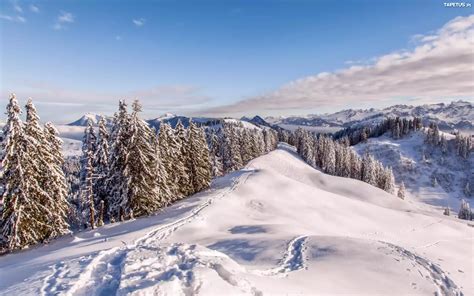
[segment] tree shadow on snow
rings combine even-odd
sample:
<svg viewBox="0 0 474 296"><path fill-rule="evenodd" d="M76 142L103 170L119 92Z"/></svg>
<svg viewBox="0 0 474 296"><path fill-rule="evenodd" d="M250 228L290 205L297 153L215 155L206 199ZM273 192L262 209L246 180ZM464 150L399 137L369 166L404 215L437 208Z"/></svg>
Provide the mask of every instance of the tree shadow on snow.
<svg viewBox="0 0 474 296"><path fill-rule="evenodd" d="M266 233L267 231L263 226L255 225L239 225L241 226L237 226L233 227L230 229L228 231L233 234L251 234L262 233Z"/></svg>

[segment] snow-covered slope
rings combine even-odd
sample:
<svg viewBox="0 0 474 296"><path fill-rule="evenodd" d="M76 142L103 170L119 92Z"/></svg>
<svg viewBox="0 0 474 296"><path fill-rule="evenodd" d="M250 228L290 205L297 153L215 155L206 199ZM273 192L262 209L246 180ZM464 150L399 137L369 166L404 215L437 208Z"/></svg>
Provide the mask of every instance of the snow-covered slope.
<svg viewBox="0 0 474 296"><path fill-rule="evenodd" d="M440 103L438 104L428 104L419 106L401 105L396 105L381 109L349 109L330 114L284 117L267 117L266 120L271 123L282 125L312 126L329 127L347 127L362 124L372 124L377 123L388 117L412 117L416 116L422 118L425 124L432 122L436 122L442 130L449 130L456 129L470 132L474 132L474 106L472 102L462 101L454 101L449 104Z"/></svg>
<svg viewBox="0 0 474 296"><path fill-rule="evenodd" d="M305 294L400 295L405 294L438 295L474 295L472 261L473 227L469 227L470 223L418 208L413 202L404 201L360 181L325 175L305 164L289 146L281 145L279 149L250 162L245 169L215 180L210 189L177 203L154 216L116 224L62 238L48 245L0 257L0 294L7 295L69 294L78 295L231 295Z"/></svg>
<svg viewBox="0 0 474 296"><path fill-rule="evenodd" d="M408 197L431 205L437 206L439 211L448 206L456 211L459 209L461 198L468 198L463 191L467 181L474 187L474 154L471 154L469 159L465 160L454 153L455 148L453 141L448 141L451 152L444 155L439 147L434 147L425 143L425 136L423 132L419 131L411 134L401 139L396 140L386 135L376 138L371 138L365 143L359 143L353 147L361 156L367 151L386 166L392 167L396 181L399 184L403 181L407 189ZM455 137L446 133L445 136L448 140ZM436 184L433 184L433 178L436 178Z"/></svg>

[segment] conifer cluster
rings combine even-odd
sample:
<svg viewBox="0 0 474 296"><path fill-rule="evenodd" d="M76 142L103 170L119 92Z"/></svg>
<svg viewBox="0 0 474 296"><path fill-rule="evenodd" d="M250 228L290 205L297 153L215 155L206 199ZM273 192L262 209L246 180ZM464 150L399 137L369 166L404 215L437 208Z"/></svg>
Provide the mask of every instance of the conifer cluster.
<svg viewBox="0 0 474 296"><path fill-rule="evenodd" d="M318 167L325 173L332 175L357 179L382 189L392 194L395 192L395 183L393 173L391 168L386 168L371 155L367 152L361 159L350 147L346 137L338 141L324 135L317 136L309 131L300 128L288 136L286 136L289 144L295 146L299 155L309 164L314 167Z"/></svg>
<svg viewBox="0 0 474 296"><path fill-rule="evenodd" d="M11 250L20 249L29 245L44 242L69 232L67 220L67 215L69 206L67 200L68 186L62 169L63 159L61 148L62 142L58 137L57 131L51 123L46 123L44 127L40 125L35 106L30 99L26 105L26 122L21 121L21 110L16 97L12 93L7 106L7 122L3 130L4 138L1 176L4 189L1 200L2 207L0 225L0 249L5 250Z"/></svg>

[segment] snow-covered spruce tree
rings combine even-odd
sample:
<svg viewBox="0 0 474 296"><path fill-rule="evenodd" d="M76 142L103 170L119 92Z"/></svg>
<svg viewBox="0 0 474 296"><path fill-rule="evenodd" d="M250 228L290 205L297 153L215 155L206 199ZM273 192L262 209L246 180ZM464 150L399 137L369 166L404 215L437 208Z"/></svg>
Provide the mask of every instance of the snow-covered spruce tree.
<svg viewBox="0 0 474 296"><path fill-rule="evenodd" d="M29 99L25 107L26 109L26 121L24 127L25 135L30 138L34 144L35 149L31 151L36 159L39 166L35 169L34 176L39 183L42 188L47 188L48 176L47 177L48 170L43 169L49 166L48 160L52 158L50 154L50 150L45 138L45 134L40 124L38 115L35 107L31 99Z"/></svg>
<svg viewBox="0 0 474 296"><path fill-rule="evenodd" d="M463 136L458 133L457 132L455 140L455 144L457 152L458 155L463 158L466 159L468 158L472 149L472 142L469 136Z"/></svg>
<svg viewBox="0 0 474 296"><path fill-rule="evenodd" d="M67 200L68 196L69 188L63 169L64 162L64 158L62 154L62 147L63 141L59 138L59 134L57 130L51 122L46 122L44 130L45 138L49 152L46 156L46 161L48 164L46 188L50 193L52 201L53 220L51 224L55 226L51 233L52 237L57 237L68 232L69 226L67 222L68 217L68 213L70 213L70 205Z"/></svg>
<svg viewBox="0 0 474 296"><path fill-rule="evenodd" d="M169 185L169 176L165 166L162 160L160 149L159 140L155 130L152 128L153 138L154 149L156 156L155 162L156 178L156 185L158 189L158 197L162 205L165 206L171 203L172 199L172 194Z"/></svg>
<svg viewBox="0 0 474 296"><path fill-rule="evenodd" d="M157 153L155 149L154 134L146 122L139 118L139 113L143 110L138 100L135 100L132 105L133 111L131 115L129 129L129 143L127 159L127 173L129 182L127 195L126 199L120 202L127 216L136 217L150 214L156 211L164 204L160 198L157 183L158 178L156 169L157 159Z"/></svg>
<svg viewBox="0 0 474 296"><path fill-rule="evenodd" d="M324 145L322 151L322 168L324 172L328 174L333 175L335 174L335 160L336 162L335 155L335 149L334 142L330 139L326 137L323 137L323 141L322 141Z"/></svg>
<svg viewBox="0 0 474 296"><path fill-rule="evenodd" d="M470 208L469 203L462 199L461 204L460 210L458 212L458 218L461 219L468 220L472 220L473 216L473 215Z"/></svg>
<svg viewBox="0 0 474 296"><path fill-rule="evenodd" d="M31 167L32 178L35 178L41 188L41 192L37 195L43 197L42 204L46 207L47 211L44 215L49 227L46 234L48 238L54 238L69 232L69 226L66 220L66 216L69 206L66 199L67 191L67 187L62 169L63 158L61 150L62 141L57 136L57 130L50 124L49 132L43 130L39 122L40 119L38 115L35 106L30 98L26 105L26 122L24 126L25 133L34 145L27 147L31 148L30 153L36 160L36 165Z"/></svg>
<svg viewBox="0 0 474 296"><path fill-rule="evenodd" d="M193 193L198 192L208 187L210 184L212 176L211 173L211 168L209 158L209 152L204 133L203 129L196 126L194 122L190 121L189 129L188 146L189 152L191 156L190 160L190 180L193 186Z"/></svg>
<svg viewBox="0 0 474 296"><path fill-rule="evenodd" d="M95 220L96 215L95 204L95 194L93 190L94 167L93 166L93 151L89 151L85 150L82 158L88 162L85 165L83 164L82 172L84 176L83 182L81 188L82 209L82 213L84 228L90 227L90 228L94 229L96 225Z"/></svg>
<svg viewBox="0 0 474 296"><path fill-rule="evenodd" d="M405 190L406 192L405 186L403 180L398 190L397 196L402 199L405 199L405 194L406 196Z"/></svg>
<svg viewBox="0 0 474 296"><path fill-rule="evenodd" d="M226 173L234 171L239 169L243 166L243 162L241 158L241 155L240 151L238 138L236 129L234 128L233 124L229 123L223 122L223 157L224 169Z"/></svg>
<svg viewBox="0 0 474 296"><path fill-rule="evenodd" d="M273 143L272 134L270 130L264 129L263 128L263 133L265 145L265 149L264 152L267 153L273 150Z"/></svg>
<svg viewBox="0 0 474 296"><path fill-rule="evenodd" d="M222 154L221 143L217 134L214 130L211 130L209 134L209 147L211 160L212 170L212 175L213 177L217 177L222 176L224 172L223 171ZM251 147L255 148L254 145Z"/></svg>
<svg viewBox="0 0 474 296"><path fill-rule="evenodd" d="M5 155L2 162L2 171L5 182L5 189L2 196L3 205L1 223L2 247L10 250L19 249L32 244L42 242L68 232L68 226L61 214L61 207L42 186L42 176L39 171L44 155L38 155L38 140L28 135L20 118L20 111L15 95L11 95L7 108L7 125L5 129ZM34 122L37 118L33 111L35 106L29 106L30 129L34 127ZM46 166L41 168L46 171L50 168ZM53 206L59 206L58 210ZM58 199L59 203L63 201Z"/></svg>
<svg viewBox="0 0 474 296"><path fill-rule="evenodd" d="M91 119L87 121L87 126L84 131L81 162L81 183L80 196L81 202L80 210L82 214L82 223L84 228L89 227L93 229L95 228L96 205L99 199L96 194L94 183L96 166L94 164L98 140L95 134Z"/></svg>
<svg viewBox="0 0 474 296"><path fill-rule="evenodd" d="M342 167L341 174L342 172L341 176L346 177L351 177L351 152L349 147L343 144L342 151L342 159L341 163L343 168Z"/></svg>
<svg viewBox="0 0 474 296"><path fill-rule="evenodd" d="M251 137L251 133L249 129L246 129L242 127L242 128L238 129L240 135L238 136L240 150L241 158L244 165L248 163L253 157L252 158L251 144L252 146Z"/></svg>
<svg viewBox="0 0 474 296"><path fill-rule="evenodd" d="M265 145L263 133L257 132L252 134L254 135L253 137L255 148L254 146L255 157L257 157L263 155L265 152Z"/></svg>
<svg viewBox="0 0 474 296"><path fill-rule="evenodd" d="M179 174L184 173L184 170L182 160L179 156L179 146L176 140L173 129L171 127L168 123L162 123L159 130L158 137L158 148L159 158L167 175L166 180L166 186L170 193L170 197L167 203L177 200L180 195L178 187L179 178L180 178Z"/></svg>
<svg viewBox="0 0 474 296"><path fill-rule="evenodd" d="M45 227L42 215L44 208L40 200L36 199L36 196L28 196L30 186L40 187L36 179L28 174L31 170L31 166L35 161L27 150L27 146L32 146L31 139L26 136L20 116L21 110L14 94L11 94L7 109L7 123L4 129L5 154L2 163L2 172L5 184L5 189L2 197L3 205L1 222L2 242L2 248L10 250L18 249L42 241L45 236Z"/></svg>
<svg viewBox="0 0 474 296"><path fill-rule="evenodd" d="M84 131L83 139L82 144L82 153L81 164L82 168L86 168L89 161L88 157L93 157L95 153L96 149L97 140L92 122L90 119L87 122L87 126ZM84 184L86 176L86 171L82 171L81 174L81 180ZM93 160L90 161L93 163Z"/></svg>
<svg viewBox="0 0 474 296"><path fill-rule="evenodd" d="M392 168L385 168L385 170L381 164L380 163L381 171L381 172L383 175L384 182L382 187L379 186L379 189L380 188L387 192L391 194L394 194L395 190L395 182L393 173Z"/></svg>
<svg viewBox="0 0 474 296"><path fill-rule="evenodd" d="M351 149L350 153L350 157L351 169L350 176L351 178L361 180L361 161L357 154L353 151Z"/></svg>
<svg viewBox="0 0 474 296"><path fill-rule="evenodd" d="M98 209L102 206L101 204L103 203L104 210L102 219L108 220L105 210L107 207L108 200L107 199L107 193L106 182L108 173L109 165L109 133L107 129L105 119L101 118L98 125L99 125L98 133L96 141L95 150L93 157L94 176L93 183L93 190L95 197L95 208Z"/></svg>
<svg viewBox="0 0 474 296"><path fill-rule="evenodd" d="M363 158L362 160L361 175L361 179L362 181L372 185L375 186L377 185L377 178L376 174L375 161L373 157L370 154L366 153Z"/></svg>
<svg viewBox="0 0 474 296"><path fill-rule="evenodd" d="M109 168L106 183L108 203L108 213L109 219L114 220L120 219L121 215L124 211L123 207L128 199L129 186L130 182L128 165L129 163L130 121L130 116L127 112L127 106L125 101L119 101L119 110L114 116L112 129L110 139Z"/></svg>
<svg viewBox="0 0 474 296"><path fill-rule="evenodd" d="M179 178L177 183L180 199L193 193L193 185L190 181L190 176L191 172L190 170L191 156L189 151L188 142L188 132L180 120L179 120L175 127L174 134L175 132L175 138L178 144L178 154L181 161L180 166L175 168L179 170L178 176Z"/></svg>

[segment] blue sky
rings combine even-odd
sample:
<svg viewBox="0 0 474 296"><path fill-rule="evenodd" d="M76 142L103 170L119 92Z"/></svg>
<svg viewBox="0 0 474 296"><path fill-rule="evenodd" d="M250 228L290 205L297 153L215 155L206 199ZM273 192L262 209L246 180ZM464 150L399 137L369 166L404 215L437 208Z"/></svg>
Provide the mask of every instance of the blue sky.
<svg viewBox="0 0 474 296"><path fill-rule="evenodd" d="M308 104L292 104L284 108L278 108L282 87L285 94L289 83L325 72L332 73L358 65L372 65L381 56L406 50L411 51L431 40L420 42L418 36L431 36L457 17L469 17L473 12L472 8L447 8L442 1L193 1L66 1L14 1L2 0L0 8L1 56L0 72L1 108L5 103L9 91L15 91L22 101L32 95L45 119L59 121L73 120L82 113L91 111L112 113L119 98L141 97L149 118L168 111L186 114L218 114L239 116L245 114L281 115L336 111L345 107L364 106L382 106L394 102L426 101L426 96L410 88L405 94L381 93L381 100L369 100L363 104L352 94L341 93L341 100L334 104L331 99L312 99L314 88L302 97L293 97L301 89L292 89L288 99L294 102L313 100ZM443 90L438 100L455 97L470 99L471 89L463 93L451 92ZM470 37L473 29L470 23L462 28ZM263 103L252 104L256 100Z"/></svg>

